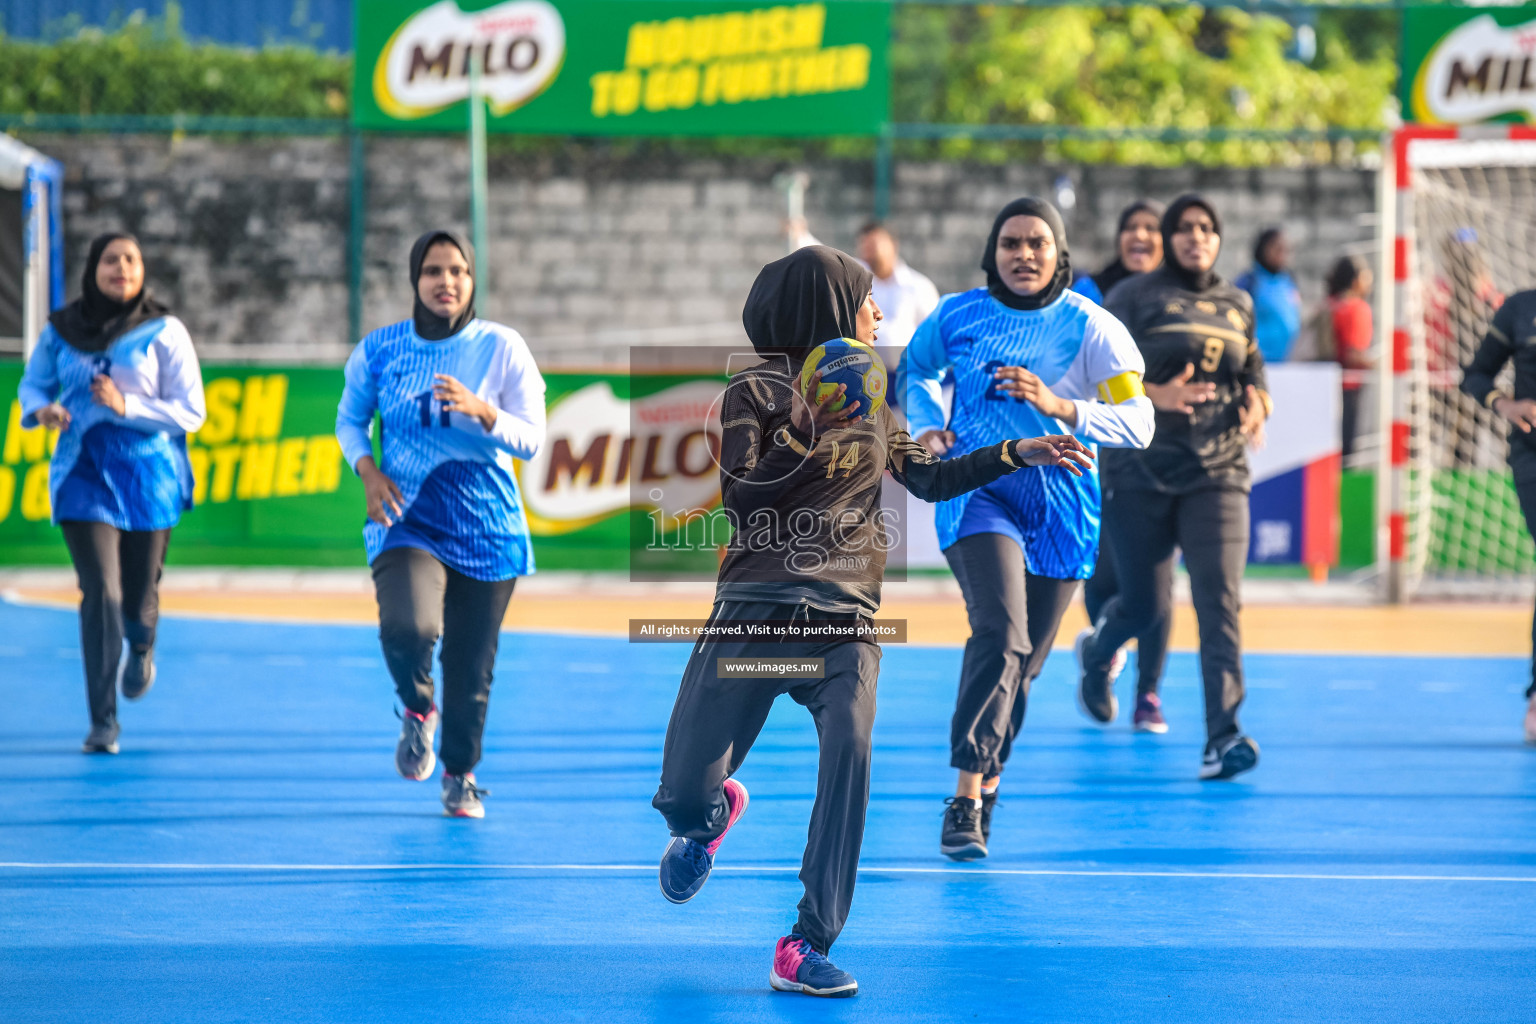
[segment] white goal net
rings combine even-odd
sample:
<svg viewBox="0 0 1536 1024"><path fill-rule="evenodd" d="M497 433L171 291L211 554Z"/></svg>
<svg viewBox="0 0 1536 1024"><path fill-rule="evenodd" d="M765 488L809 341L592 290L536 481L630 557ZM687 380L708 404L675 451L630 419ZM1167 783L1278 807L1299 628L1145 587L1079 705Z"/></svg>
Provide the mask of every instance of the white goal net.
<svg viewBox="0 0 1536 1024"><path fill-rule="evenodd" d="M1408 331L1407 365L1398 359L1396 416L1407 421L1406 466L1399 454L1395 484L1402 534L1398 563L1401 596L1458 596L1499 599L1530 596L1536 557L1506 464L1508 423L1460 391L1461 376L1505 295L1536 287L1536 139L1419 139L1407 141L1406 159L1398 163L1398 252L1407 258L1407 280L1398 293L1397 324ZM1499 385L1509 394L1513 367L1505 366ZM1404 442L1401 423L1394 435L1400 453Z"/></svg>

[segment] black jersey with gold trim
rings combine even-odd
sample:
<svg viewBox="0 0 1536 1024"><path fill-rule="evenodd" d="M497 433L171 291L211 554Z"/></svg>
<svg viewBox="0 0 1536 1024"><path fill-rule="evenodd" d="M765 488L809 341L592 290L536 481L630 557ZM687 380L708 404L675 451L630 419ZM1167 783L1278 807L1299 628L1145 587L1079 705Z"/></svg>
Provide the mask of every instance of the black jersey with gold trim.
<svg viewBox="0 0 1536 1024"><path fill-rule="evenodd" d="M1145 382L1160 385L1180 375L1188 364L1194 367L1192 382L1211 382L1217 386L1214 400L1195 405L1193 414L1156 411L1154 439L1145 451L1105 450L1100 468L1107 486L1185 493L1213 487L1250 488L1251 480L1239 415L1247 385L1253 385L1269 403L1264 363L1255 339L1252 297L1221 278L1203 291L1190 290L1181 276L1166 267L1125 280L1106 297L1105 307L1125 324L1141 351L1146 364Z"/></svg>
<svg viewBox="0 0 1536 1024"><path fill-rule="evenodd" d="M1462 391L1483 406L1489 409L1498 398L1536 399L1536 290L1526 290L1510 295L1494 315L1485 335L1469 363L1463 370ZM1509 460L1522 481L1536 475L1536 431L1527 434L1510 424L1509 432ZM1499 387L1496 381L1506 364L1513 362L1513 378L1508 390Z"/></svg>
<svg viewBox="0 0 1536 1024"><path fill-rule="evenodd" d="M791 421L795 404L802 402L780 362L771 360L732 376L722 403L721 498L735 529L719 573L717 599L804 603L829 611L871 613L878 609L888 550L906 528L898 510L881 510L883 476L887 470L916 497L937 502L985 485L1018 468L1007 443L941 461L910 436L889 408L813 438L797 429Z"/></svg>

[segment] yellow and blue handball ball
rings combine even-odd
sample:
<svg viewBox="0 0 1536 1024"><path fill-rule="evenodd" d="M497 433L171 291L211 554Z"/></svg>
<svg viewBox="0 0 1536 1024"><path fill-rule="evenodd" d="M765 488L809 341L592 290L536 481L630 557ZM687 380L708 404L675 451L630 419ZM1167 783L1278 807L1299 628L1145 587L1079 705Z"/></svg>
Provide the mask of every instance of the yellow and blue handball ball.
<svg viewBox="0 0 1536 1024"><path fill-rule="evenodd" d="M799 392L808 399L812 378L819 369L823 375L815 401L819 401L834 391L839 384L846 385L845 393L832 408L834 412L854 400L860 403L855 416L870 417L884 405L887 388L887 372L882 360L874 348L855 339L841 338L817 346L806 358L799 376Z"/></svg>

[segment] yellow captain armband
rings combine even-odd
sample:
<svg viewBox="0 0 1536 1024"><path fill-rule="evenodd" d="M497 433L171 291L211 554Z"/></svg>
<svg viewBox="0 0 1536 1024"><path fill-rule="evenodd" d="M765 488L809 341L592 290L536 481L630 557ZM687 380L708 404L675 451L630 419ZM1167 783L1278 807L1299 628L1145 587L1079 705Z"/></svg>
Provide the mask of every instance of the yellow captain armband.
<svg viewBox="0 0 1536 1024"><path fill-rule="evenodd" d="M1108 404L1115 405L1145 395L1141 375L1133 371L1127 371L1099 384L1097 388L1097 393L1101 400Z"/></svg>

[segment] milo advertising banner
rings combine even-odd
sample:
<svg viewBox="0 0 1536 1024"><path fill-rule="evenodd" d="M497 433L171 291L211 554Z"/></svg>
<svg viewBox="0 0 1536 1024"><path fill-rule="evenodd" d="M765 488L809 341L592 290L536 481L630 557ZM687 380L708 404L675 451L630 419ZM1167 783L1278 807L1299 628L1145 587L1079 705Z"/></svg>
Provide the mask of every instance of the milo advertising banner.
<svg viewBox="0 0 1536 1024"><path fill-rule="evenodd" d="M1460 124L1493 120L1525 122L1536 121L1536 6L1491 7L1415 6L1403 10L1401 97L1406 120L1423 124Z"/></svg>
<svg viewBox="0 0 1536 1024"><path fill-rule="evenodd" d="M665 551L677 570L712 573L721 533L693 520L713 515L719 503L717 400L722 384L687 374L630 375L622 373L547 374L549 430L541 453L518 471L540 568L626 571L633 544ZM332 430L343 383L341 368L280 368L204 365L207 424L188 440L196 502L175 530L168 560L174 564L240 565L363 566L364 492L354 473L346 466ZM44 429L23 430L16 392L21 364L0 362L0 390L7 416L0 445L0 565L66 565L69 560L58 529L50 523L48 464L56 437ZM690 525L696 526L698 544L679 544Z"/></svg>
<svg viewBox="0 0 1536 1024"><path fill-rule="evenodd" d="M472 73L478 64L490 131L564 134L739 135L873 134L887 120L889 4L856 0L789 4L632 0L375 0L356 4L354 122L364 129L464 130Z"/></svg>

